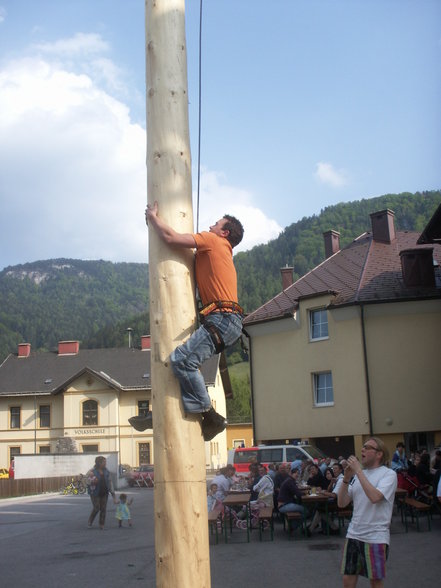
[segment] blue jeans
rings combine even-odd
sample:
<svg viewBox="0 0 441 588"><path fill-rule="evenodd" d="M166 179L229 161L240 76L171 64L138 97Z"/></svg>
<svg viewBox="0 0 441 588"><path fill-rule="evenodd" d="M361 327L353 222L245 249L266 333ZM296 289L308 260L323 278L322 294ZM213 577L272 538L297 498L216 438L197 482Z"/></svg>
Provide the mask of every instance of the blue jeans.
<svg viewBox="0 0 441 588"><path fill-rule="evenodd" d="M240 314L225 312L215 312L206 317L203 325L197 329L185 343L177 347L170 356L173 372L179 380L184 409L185 413L200 413L211 409L211 402L206 387L204 378L200 371L200 366L205 361L217 353L210 334L204 325L214 325L227 348L236 342L242 333L242 318Z"/></svg>
<svg viewBox="0 0 441 588"><path fill-rule="evenodd" d="M306 516L306 509L302 505L295 503L287 503L278 508L279 512L280 513L297 512L301 513L305 518ZM301 524L296 521L293 521L292 527L295 529L296 528Z"/></svg>

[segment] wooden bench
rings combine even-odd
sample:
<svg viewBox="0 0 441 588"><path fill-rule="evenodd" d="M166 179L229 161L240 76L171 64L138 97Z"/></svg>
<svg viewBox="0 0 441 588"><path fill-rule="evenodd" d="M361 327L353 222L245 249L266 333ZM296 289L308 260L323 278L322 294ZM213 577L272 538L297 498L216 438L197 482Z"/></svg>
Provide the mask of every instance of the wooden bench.
<svg viewBox="0 0 441 588"><path fill-rule="evenodd" d="M213 531L214 529L215 537L215 542L217 545L219 539L218 532L218 523L222 526L222 522L220 518L221 512L218 510L208 511L208 523L210 531L213 535Z"/></svg>
<svg viewBox="0 0 441 588"><path fill-rule="evenodd" d="M258 517L259 521L259 538L262 542L263 533L265 525L266 520L269 524L271 541L275 540L274 539L274 535L273 512L273 507L265 507L260 509Z"/></svg>
<svg viewBox="0 0 441 588"><path fill-rule="evenodd" d="M431 524L430 515L431 505L415 500L415 499L406 497L404 500L405 509L404 507L404 519L406 532L408 532L407 514L410 513L412 522L413 524L414 517L416 518L417 528L418 532L420 530L419 525L419 519L422 514L426 514L428 523L428 530L431 531Z"/></svg>
<svg viewBox="0 0 441 588"><path fill-rule="evenodd" d="M304 536L308 536L306 525L306 521L302 513L298 512L288 512L284 514L284 518L283 522L284 526L284 530L288 530L289 535L290 539L294 534L295 529L292 529L292 521L300 521L300 527L302 532Z"/></svg>
<svg viewBox="0 0 441 588"><path fill-rule="evenodd" d="M353 509L351 508L339 508L334 512L337 516L338 521L339 529L340 530L345 527L345 518L350 519L352 518L353 513Z"/></svg>

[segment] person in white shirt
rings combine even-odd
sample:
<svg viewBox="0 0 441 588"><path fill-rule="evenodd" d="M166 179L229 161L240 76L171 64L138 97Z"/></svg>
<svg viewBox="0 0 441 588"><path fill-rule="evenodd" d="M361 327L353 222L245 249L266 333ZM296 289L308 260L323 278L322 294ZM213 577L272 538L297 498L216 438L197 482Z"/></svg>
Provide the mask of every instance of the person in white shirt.
<svg viewBox="0 0 441 588"><path fill-rule="evenodd" d="M212 479L211 485L215 484L217 486L217 490L215 494L216 499L222 501L224 500L230 490L233 483L232 477L235 473L235 469L230 463L225 467L221 468L219 474Z"/></svg>
<svg viewBox="0 0 441 588"><path fill-rule="evenodd" d="M398 475L384 464L388 461L388 452L382 440L372 436L362 447L361 462L354 456L348 457L348 465L344 471L344 476L338 492L338 507L343 508L353 501L353 516L348 528L342 562L343 588L355 588L359 575L367 577L370 581L371 588L380 588L384 586L385 568L390 540L390 526Z"/></svg>
<svg viewBox="0 0 441 588"><path fill-rule="evenodd" d="M260 464L258 470L260 477L259 481L253 486L253 491L258 493L257 501L254 501L258 504L260 503L266 506L273 506L274 483L271 477L267 472L266 467ZM250 504L253 505L253 500Z"/></svg>

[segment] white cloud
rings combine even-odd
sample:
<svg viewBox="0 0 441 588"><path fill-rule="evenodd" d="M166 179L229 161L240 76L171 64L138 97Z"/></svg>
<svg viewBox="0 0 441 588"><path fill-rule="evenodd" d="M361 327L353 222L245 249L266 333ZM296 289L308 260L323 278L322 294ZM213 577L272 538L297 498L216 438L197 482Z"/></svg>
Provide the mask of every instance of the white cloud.
<svg viewBox="0 0 441 588"><path fill-rule="evenodd" d="M148 262L148 232L145 226L144 213L146 198L146 130L130 120L128 106L101 88L91 60L88 64L91 74L79 73L58 59L54 60L40 55L2 64L0 71L0 130L2 137L0 144L0 268L29 261L59 257ZM282 229L275 221L269 219L254 205L252 193L227 184L220 174L204 170L201 180L201 230L206 228L225 213L231 213L241 219L245 227L245 238L239 249L246 249L276 237ZM112 78L113 64L106 60L106 67ZM59 43L62 53L69 44ZM95 64L101 56L94 54Z"/></svg>
<svg viewBox="0 0 441 588"><path fill-rule="evenodd" d="M0 24L4 22L6 19L7 12L5 8L2 6L0 6Z"/></svg>
<svg viewBox="0 0 441 588"><path fill-rule="evenodd" d="M0 72L0 128L3 139L0 145L0 201L3 213L0 218L1 267L11 264L53 257L103 258L118 261L147 261L147 233L143 218L146 197L145 130L131 123L127 107L96 87L89 77L65 71L46 61L26 59L11 64Z"/></svg>
<svg viewBox="0 0 441 588"><path fill-rule="evenodd" d="M49 55L54 55L58 58L62 57L83 56L105 52L109 50L109 45L102 38L99 34L93 34L77 33L72 37L58 40L52 43L44 43L34 44L32 49L41 53Z"/></svg>
<svg viewBox="0 0 441 588"><path fill-rule="evenodd" d="M331 186L337 188L347 185L348 181L347 173L343 170L336 170L332 164L324 162L320 162L316 164L316 169L315 176L320 182Z"/></svg>
<svg viewBox="0 0 441 588"><path fill-rule="evenodd" d="M244 227L244 239L234 250L235 252L247 250L258 244L265 243L279 235L282 229L275 220L267 218L262 211L253 204L253 195L247 190L226 184L224 175L217 172L202 170L201 177L199 230L206 230L225 214L231 214L240 220ZM194 204L195 215L197 208Z"/></svg>

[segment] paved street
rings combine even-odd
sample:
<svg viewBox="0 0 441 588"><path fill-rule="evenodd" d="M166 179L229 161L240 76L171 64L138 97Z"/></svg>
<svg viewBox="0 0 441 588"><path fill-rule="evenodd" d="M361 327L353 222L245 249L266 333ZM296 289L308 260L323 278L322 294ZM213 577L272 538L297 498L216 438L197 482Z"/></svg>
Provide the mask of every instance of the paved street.
<svg viewBox="0 0 441 588"><path fill-rule="evenodd" d="M47 495L43 497L0 500L0 577L2 586L13 588L73 588L95 586L117 588L136 586L155 588L153 514L153 490L144 488L128 489L128 495L134 499L131 508L134 527L118 529L115 517L115 506L110 501L105 532L96 526L89 530L86 525L90 509L90 501L88 495L78 496ZM223 541L210 547L212 579L212 588L229 588L250 585L254 588L267 588L275 582L306 588L331 588L342 585L339 570L343 538L316 535L306 540L289 541L280 524L276 524L274 542L259 542L258 532L252 532L251 543L247 544L245 532L234 529L232 542L225 545ZM438 514L432 521L432 532L419 532L414 527L406 534L399 517L394 516L386 586L405 588L439 585L441 574L441 519ZM368 586L368 581L360 580L358 586Z"/></svg>

